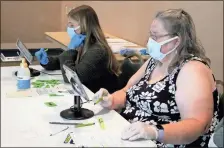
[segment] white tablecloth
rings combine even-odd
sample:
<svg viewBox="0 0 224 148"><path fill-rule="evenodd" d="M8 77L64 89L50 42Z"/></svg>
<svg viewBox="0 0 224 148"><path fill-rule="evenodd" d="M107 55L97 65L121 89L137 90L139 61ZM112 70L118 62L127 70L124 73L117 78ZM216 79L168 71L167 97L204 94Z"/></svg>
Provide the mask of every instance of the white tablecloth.
<svg viewBox="0 0 224 148"><path fill-rule="evenodd" d="M98 105L93 106L93 103L84 104L83 107L93 110L96 115L92 118L88 119L84 121L66 121L59 116L61 111L70 107L73 105L73 96L69 94L65 96L59 97L50 97L46 95L35 97L11 98L6 97L6 93L12 91L16 91L16 78L12 76L13 71L17 71L18 67L1 67L1 146L26 147L46 147L50 146L53 147L82 146L89 146L96 147L105 146L150 147L156 147L155 143L149 140L138 141L134 142L122 141L120 137L121 137L121 133L125 127L129 125L129 122L128 122L116 112L113 110L109 110L103 109ZM93 126L78 128L73 127L75 126L69 126L69 129L54 136L50 136L50 134L55 133L67 127L67 125L53 125L48 123L53 121L56 122L93 122L97 123ZM72 136L76 145L68 144L64 144L64 140L69 132L73 132ZM100 116L103 118L105 125L105 130L101 129L99 125L97 120ZM57 106L55 107L48 107L43 103L49 101L56 102ZM87 93L90 98L93 96L92 92L86 88L85 89ZM51 78L52 76L45 75L41 75L40 78ZM42 68L39 66L32 66L33 68L41 70ZM62 76L55 76L53 77L62 80ZM58 73L61 71L57 71L54 73Z"/></svg>

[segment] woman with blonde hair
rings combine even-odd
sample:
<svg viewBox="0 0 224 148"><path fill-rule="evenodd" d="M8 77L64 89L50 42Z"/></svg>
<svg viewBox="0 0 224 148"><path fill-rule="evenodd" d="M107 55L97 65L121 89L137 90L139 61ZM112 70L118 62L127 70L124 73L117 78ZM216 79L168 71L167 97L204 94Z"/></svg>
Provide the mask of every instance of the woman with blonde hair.
<svg viewBox="0 0 224 148"><path fill-rule="evenodd" d="M113 109L117 109L122 108L121 115L130 122L133 123L122 133L122 139L133 141L131 140L146 139L155 140L159 148L160 147L208 147L209 140L220 118L219 109L219 99L213 74L209 66L210 62L206 56L203 47L196 37L195 27L191 16L185 11L181 9L170 9L157 14L151 25L150 32L150 37L148 41L147 46L149 53L152 58L147 61L130 79L126 86L122 89L110 94L104 89L100 89L96 94L94 100L103 96L102 106Z"/></svg>
<svg viewBox="0 0 224 148"><path fill-rule="evenodd" d="M71 40L68 46L69 50L66 51L57 57L48 57L46 52L42 49L35 54L40 63L45 69L50 70L54 70L61 69L65 82L68 82L63 70L62 65L64 64L76 72L82 83L92 91L95 92L101 88L107 88L111 92L115 92L117 85L117 78L119 74L119 68L118 63L107 42L103 32L100 26L98 18L96 12L91 7L86 5L82 5L71 10L68 14L68 25L67 30L69 37L70 35Z"/></svg>

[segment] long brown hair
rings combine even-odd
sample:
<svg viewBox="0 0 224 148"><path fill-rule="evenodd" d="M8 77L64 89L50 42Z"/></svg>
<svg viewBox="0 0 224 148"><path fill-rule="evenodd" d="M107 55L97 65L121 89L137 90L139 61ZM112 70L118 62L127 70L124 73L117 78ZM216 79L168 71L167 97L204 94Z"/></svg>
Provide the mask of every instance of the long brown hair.
<svg viewBox="0 0 224 148"><path fill-rule="evenodd" d="M204 48L199 40L196 36L196 32L194 23L192 18L187 12L182 9L168 9L168 10L160 12L157 13L156 18L162 21L165 28L169 35L170 33L172 37L177 36L180 38L180 43L178 47L177 48L177 53L173 60L172 61L168 69L170 73L175 67L180 65L184 60L192 55L193 55L200 58L205 61L209 66L210 64L210 59L206 57Z"/></svg>
<svg viewBox="0 0 224 148"><path fill-rule="evenodd" d="M91 45L95 44L96 43L106 50L109 56L108 67L111 72L117 75L121 74L120 73L118 63L110 47L107 42L103 32L100 25L97 14L96 13L92 7L86 5L82 5L73 9L68 13L68 17L69 17L74 20L75 20L79 23L81 31L81 34L85 34L86 36L85 43L83 49L84 50L83 53L87 51Z"/></svg>

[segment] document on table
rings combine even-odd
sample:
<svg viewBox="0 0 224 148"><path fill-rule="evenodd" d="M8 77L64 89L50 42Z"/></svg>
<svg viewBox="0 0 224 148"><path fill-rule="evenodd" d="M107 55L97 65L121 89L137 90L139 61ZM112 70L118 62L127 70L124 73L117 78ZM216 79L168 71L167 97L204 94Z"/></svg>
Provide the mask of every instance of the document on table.
<svg viewBox="0 0 224 148"><path fill-rule="evenodd" d="M44 95L57 94L53 96L62 95L73 95L77 93L71 89L59 88L30 88L32 89L18 91L16 90L10 90L7 92L6 93L6 97L9 98L13 98L30 97L36 97Z"/></svg>
<svg viewBox="0 0 224 148"><path fill-rule="evenodd" d="M125 42L123 43L108 43L110 47L111 46L125 46L123 47L128 46L133 46L134 47L139 45L129 42Z"/></svg>
<svg viewBox="0 0 224 148"><path fill-rule="evenodd" d="M124 49L126 47L119 45L109 45L113 53L120 53L120 50Z"/></svg>
<svg viewBox="0 0 224 148"><path fill-rule="evenodd" d="M97 133L93 132L83 133L81 133L76 136L76 133L73 134L74 143L75 142L77 147L83 147L81 146L88 147L131 147L129 146L136 147L156 147L155 143L153 141L149 140L132 141L122 140L121 137L120 131L116 131L116 133L103 132L99 131Z"/></svg>
<svg viewBox="0 0 224 148"><path fill-rule="evenodd" d="M19 56L17 56L5 57L4 54L1 53L1 58L2 62L16 61L21 61L21 57Z"/></svg>
<svg viewBox="0 0 224 148"><path fill-rule="evenodd" d="M121 50L127 48L127 46L129 46L134 47L134 48L138 46L139 45L129 42L122 42L124 43L116 42L110 42L112 43L108 43L111 48L114 54L115 53L119 53L120 51Z"/></svg>

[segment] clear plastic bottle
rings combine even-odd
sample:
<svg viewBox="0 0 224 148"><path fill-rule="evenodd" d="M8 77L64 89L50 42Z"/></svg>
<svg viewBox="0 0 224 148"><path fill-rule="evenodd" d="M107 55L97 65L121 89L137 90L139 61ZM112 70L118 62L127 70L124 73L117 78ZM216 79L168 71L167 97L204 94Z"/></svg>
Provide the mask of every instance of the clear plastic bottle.
<svg viewBox="0 0 224 148"><path fill-rule="evenodd" d="M27 65L25 58L22 58L22 63L21 61L20 67L17 73L17 89L20 90L24 90L29 89L31 84L30 79L30 71L28 67L28 63Z"/></svg>

